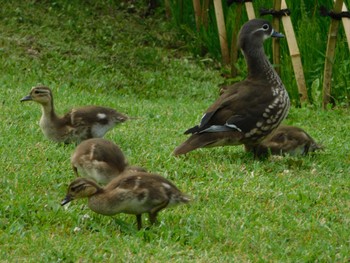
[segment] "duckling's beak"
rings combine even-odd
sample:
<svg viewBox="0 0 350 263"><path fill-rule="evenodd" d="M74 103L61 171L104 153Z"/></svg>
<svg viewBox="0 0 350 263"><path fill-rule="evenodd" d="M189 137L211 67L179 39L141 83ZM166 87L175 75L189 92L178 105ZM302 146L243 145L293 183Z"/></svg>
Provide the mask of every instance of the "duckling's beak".
<svg viewBox="0 0 350 263"><path fill-rule="evenodd" d="M63 206L73 200L73 199L70 195L66 195L65 199L61 201L61 206Z"/></svg>
<svg viewBox="0 0 350 263"><path fill-rule="evenodd" d="M282 38L284 38L284 35L283 34L278 32L274 30L273 31L271 35L271 37Z"/></svg>
<svg viewBox="0 0 350 263"><path fill-rule="evenodd" d="M33 99L32 98L30 95L28 95L24 97L19 101L21 102L25 101L29 101Z"/></svg>

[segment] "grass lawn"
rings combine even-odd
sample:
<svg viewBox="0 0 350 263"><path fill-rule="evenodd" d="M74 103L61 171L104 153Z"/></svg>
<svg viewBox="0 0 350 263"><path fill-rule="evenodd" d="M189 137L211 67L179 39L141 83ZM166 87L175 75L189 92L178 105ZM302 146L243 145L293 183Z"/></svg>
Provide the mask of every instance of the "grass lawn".
<svg viewBox="0 0 350 263"><path fill-rule="evenodd" d="M318 142L325 146L325 151L306 157L271 158L264 161L256 161L239 146L198 150L177 158L172 155L174 148L187 138L182 132L197 123L203 112L218 95L218 85L223 81L213 61L196 58L186 52L186 45L160 16L144 19L137 14L129 14L126 8L118 4L80 4L76 1L10 1L3 3L0 12L0 74L1 92L0 161L2 169L0 203L0 262L7 262L153 262L250 262L263 261L300 262L347 262L350 258L350 137L349 133L350 109L319 110L315 107L292 108L285 123L302 127ZM18 101L39 83L53 88L57 113L61 114L74 106L94 104L112 107L131 116L139 117L115 128L104 137L119 144L131 164L140 165L173 181L179 188L193 197L192 204L164 210L159 215L160 224L137 232L134 216L122 214L112 217L95 214L87 208L84 200L73 202L65 208L60 206L68 185L75 178L70 166L70 156L76 146L56 144L45 139L37 125L41 114L39 105L30 102L22 104Z"/></svg>

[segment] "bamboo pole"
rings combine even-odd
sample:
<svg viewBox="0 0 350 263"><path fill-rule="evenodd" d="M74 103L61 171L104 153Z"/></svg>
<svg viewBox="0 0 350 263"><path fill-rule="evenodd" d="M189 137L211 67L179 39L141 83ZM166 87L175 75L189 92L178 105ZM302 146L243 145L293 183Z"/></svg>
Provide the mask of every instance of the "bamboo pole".
<svg viewBox="0 0 350 263"><path fill-rule="evenodd" d="M247 10L248 19L251 20L256 18L255 15L254 9L253 7L253 3L251 2L245 2L246 12Z"/></svg>
<svg viewBox="0 0 350 263"><path fill-rule="evenodd" d="M228 49L227 36L223 11L222 4L221 0L214 0L214 6L217 23L218 30L222 56L223 62L227 66L230 62L229 51Z"/></svg>
<svg viewBox="0 0 350 263"><path fill-rule="evenodd" d="M350 51L350 19L346 17L343 17L342 20L344 29L348 44L348 45ZM345 4L346 3L343 3L342 10L342 11L347 12L348 10Z"/></svg>
<svg viewBox="0 0 350 263"><path fill-rule="evenodd" d="M197 31L201 30L200 29L202 19L202 15L201 8L200 0L193 0L193 4L195 16L195 19Z"/></svg>
<svg viewBox="0 0 350 263"><path fill-rule="evenodd" d="M308 98L306 86L300 54L295 35L290 16L282 16L282 21L287 40L290 54L297 84L300 98L301 103L309 101L308 100ZM287 1L283 0L281 2L281 9L286 9L287 7L286 2Z"/></svg>
<svg viewBox="0 0 350 263"><path fill-rule="evenodd" d="M279 75L281 74L280 61L280 38L273 38L272 40L273 60L273 64L275 65L275 69L276 71ZM273 27L278 33L280 30L280 18L274 16L272 22ZM276 11L280 11L281 7L281 0L274 0L274 10Z"/></svg>
<svg viewBox="0 0 350 263"><path fill-rule="evenodd" d="M242 14L242 3L237 3L237 9L235 13L236 13L235 23L235 27L233 31L232 30L231 45L231 77L236 77L238 73L238 68L236 67L236 63L238 59L238 55L239 49L237 44L238 40L238 35L240 26L239 26Z"/></svg>
<svg viewBox="0 0 350 263"><path fill-rule="evenodd" d="M331 24L329 29L327 46L325 63L324 70L323 93L323 109L326 109L330 101L331 87L332 69L334 61L336 43L338 30L340 21L335 19L332 19ZM343 0L335 0L334 9L332 10L336 13L338 13L342 10Z"/></svg>
<svg viewBox="0 0 350 263"><path fill-rule="evenodd" d="M209 4L209 0L203 0L202 9L202 20L201 22L205 29L209 28L208 27L208 18Z"/></svg>

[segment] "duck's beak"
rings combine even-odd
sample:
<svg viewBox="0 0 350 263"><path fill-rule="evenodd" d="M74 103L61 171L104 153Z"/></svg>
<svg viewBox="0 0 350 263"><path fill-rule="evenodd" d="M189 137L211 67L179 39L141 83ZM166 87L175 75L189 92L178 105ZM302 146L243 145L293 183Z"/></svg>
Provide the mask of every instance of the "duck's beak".
<svg viewBox="0 0 350 263"><path fill-rule="evenodd" d="M21 102L25 101L29 101L33 99L32 98L30 95L28 95L24 97L19 101Z"/></svg>
<svg viewBox="0 0 350 263"><path fill-rule="evenodd" d="M272 37L280 38L284 38L284 35L283 34L278 32L274 30L273 29L271 36Z"/></svg>
<svg viewBox="0 0 350 263"><path fill-rule="evenodd" d="M73 200L73 199L70 195L66 195L66 196L61 202L61 206L63 206Z"/></svg>

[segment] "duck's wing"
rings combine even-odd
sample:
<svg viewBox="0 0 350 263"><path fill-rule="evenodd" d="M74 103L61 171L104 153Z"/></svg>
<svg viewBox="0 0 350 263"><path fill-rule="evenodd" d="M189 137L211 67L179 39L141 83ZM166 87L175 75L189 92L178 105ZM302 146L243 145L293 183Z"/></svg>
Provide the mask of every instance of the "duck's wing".
<svg viewBox="0 0 350 263"><path fill-rule="evenodd" d="M191 198L185 194L182 193L172 182L161 176L157 174L153 174L145 172L134 172L133 174L123 175L120 177L115 179L106 187L112 190L118 189L118 191L122 190L126 192L129 192L128 196L135 196L140 202L144 202L145 206L155 207L159 204L166 204L165 207L169 204L188 203Z"/></svg>
<svg viewBox="0 0 350 263"><path fill-rule="evenodd" d="M236 131L245 133L254 128L256 123L261 119L266 106L269 102L271 96L265 96L272 92L270 91L257 82L250 81L246 80L235 84L218 98L207 110L201 119L200 124L189 129L184 134L193 134L207 132L219 132ZM261 93L252 92L252 86L254 90L259 90L260 86L261 86Z"/></svg>
<svg viewBox="0 0 350 263"><path fill-rule="evenodd" d="M76 108L72 110L66 114L70 116L72 125L76 127L79 126L91 126L95 124L106 125L113 123L117 123L126 121L129 117L110 108L98 106L86 106L84 107Z"/></svg>
<svg viewBox="0 0 350 263"><path fill-rule="evenodd" d="M263 115L266 108L269 104L272 96L265 96L271 90L265 88L258 83L249 83L245 81L236 84L220 96L218 100L211 106L208 109L202 118L200 124L187 130L184 134L192 134L187 140L175 149L174 154L177 155L184 154L198 148L240 144L246 133L255 128L259 122L262 122L265 117ZM260 87L262 92L253 92L253 89L258 91Z"/></svg>
<svg viewBox="0 0 350 263"><path fill-rule="evenodd" d="M112 128L118 123L126 121L129 117L118 112L113 109L99 106L86 106L84 107L76 108L71 110L62 118L67 124L68 129L70 134L70 140L78 142L86 139L93 138L99 138L103 137L106 132Z"/></svg>

